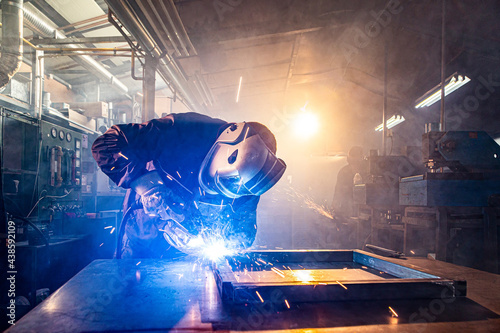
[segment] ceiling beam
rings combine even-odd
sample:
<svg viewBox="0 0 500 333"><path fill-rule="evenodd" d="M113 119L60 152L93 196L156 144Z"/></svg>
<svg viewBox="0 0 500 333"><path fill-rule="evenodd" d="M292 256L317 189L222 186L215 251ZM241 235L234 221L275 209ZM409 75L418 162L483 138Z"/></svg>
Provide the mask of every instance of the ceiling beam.
<svg viewBox="0 0 500 333"><path fill-rule="evenodd" d="M37 44L44 45L56 45L77 44L84 44L89 43L93 44L104 43L125 43L128 41L122 36L106 36L102 37L72 37L63 39L47 38L37 39ZM132 36L131 38L133 41L134 39Z"/></svg>

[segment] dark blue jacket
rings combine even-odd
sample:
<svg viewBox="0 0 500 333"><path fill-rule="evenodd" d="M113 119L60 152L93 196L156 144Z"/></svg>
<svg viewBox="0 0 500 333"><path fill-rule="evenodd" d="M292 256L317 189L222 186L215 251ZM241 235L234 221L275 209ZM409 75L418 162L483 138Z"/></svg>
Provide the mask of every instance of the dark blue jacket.
<svg viewBox="0 0 500 333"><path fill-rule="evenodd" d="M247 196L236 199L231 199L222 195L206 195L198 184L198 174L203 160L221 132L228 126L227 122L196 113L173 114L141 124L132 124L114 125L104 134L96 139L92 147L93 156L102 171L107 175L120 187L129 188L132 181L151 170L157 170L162 177L165 185L173 189L185 202L187 215L195 208L205 226L223 230L225 237L235 237L246 247L254 242L256 231L256 211L259 196ZM127 209L137 197L134 191L129 190L124 204Z"/></svg>

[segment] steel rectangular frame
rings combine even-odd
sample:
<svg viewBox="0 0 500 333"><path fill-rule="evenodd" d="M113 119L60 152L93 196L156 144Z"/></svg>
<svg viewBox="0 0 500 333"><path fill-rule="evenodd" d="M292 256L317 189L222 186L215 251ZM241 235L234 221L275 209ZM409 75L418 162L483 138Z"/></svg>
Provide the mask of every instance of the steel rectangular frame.
<svg viewBox="0 0 500 333"><path fill-rule="evenodd" d="M286 299L290 302L317 302L334 301L367 300L406 299L442 299L466 296L466 281L459 281L438 276L429 272L412 267L387 261L380 257L361 250L269 250L250 252L240 258L232 258L233 265L228 260L221 264L214 264L213 271L220 295L223 302L235 304L269 302ZM339 263L343 262L357 264L389 274L396 277L383 280L360 280L318 281L311 283L285 281L281 283L264 282L242 283L237 281L234 272L241 271L241 267L252 263L258 260L274 264L279 263L283 264L300 263L304 268L313 263Z"/></svg>

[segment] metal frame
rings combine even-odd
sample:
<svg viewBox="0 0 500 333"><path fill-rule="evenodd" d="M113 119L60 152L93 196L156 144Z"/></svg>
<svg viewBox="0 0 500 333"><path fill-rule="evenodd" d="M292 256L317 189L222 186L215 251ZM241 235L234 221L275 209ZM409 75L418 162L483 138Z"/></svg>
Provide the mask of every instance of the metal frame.
<svg viewBox="0 0 500 333"><path fill-rule="evenodd" d="M387 261L381 257L359 250L292 250L288 251L267 251L249 252L244 257L228 260L221 264L214 264L213 271L220 295L223 302L236 303L256 303L274 301L278 294L280 299L284 298L291 302L313 302L359 300L410 299L425 298L430 299L453 298L466 295L466 282L441 277L407 266ZM380 271L386 274L390 277L383 280L360 280L318 281L306 283L285 281L281 283L260 282L248 283L239 283L236 279L234 272L259 265L258 270L266 270L266 266L259 264L264 262L268 263L268 271L273 265L284 264L300 264L305 267L320 263L350 264L361 265L365 268Z"/></svg>

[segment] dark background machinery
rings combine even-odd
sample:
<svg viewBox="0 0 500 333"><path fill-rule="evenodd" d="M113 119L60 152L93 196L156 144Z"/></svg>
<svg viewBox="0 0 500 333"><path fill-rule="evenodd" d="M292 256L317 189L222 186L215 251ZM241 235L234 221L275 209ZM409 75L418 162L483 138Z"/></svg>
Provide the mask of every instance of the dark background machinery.
<svg viewBox="0 0 500 333"><path fill-rule="evenodd" d="M26 297L32 306L37 305L37 296L44 295L43 290L50 292L55 290L95 258L111 258L114 252L117 222L120 212L120 195L109 190L101 192L108 184L99 185L98 171L90 152L90 146L99 133L69 121L53 109L47 109L41 117L32 117L30 110L15 110L4 107L0 108L0 145L2 153L2 189L7 218L16 223L16 244L18 275L18 294Z"/></svg>

